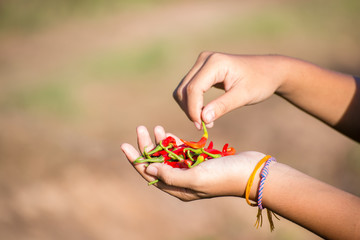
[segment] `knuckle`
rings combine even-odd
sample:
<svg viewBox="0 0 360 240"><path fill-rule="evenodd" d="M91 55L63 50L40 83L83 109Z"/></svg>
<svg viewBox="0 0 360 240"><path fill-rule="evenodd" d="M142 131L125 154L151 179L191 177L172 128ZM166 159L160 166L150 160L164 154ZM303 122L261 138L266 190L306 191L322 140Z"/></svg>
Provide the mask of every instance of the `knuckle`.
<svg viewBox="0 0 360 240"><path fill-rule="evenodd" d="M209 51L203 51L199 54L198 59L201 60L208 58L212 53L213 55L213 52Z"/></svg>
<svg viewBox="0 0 360 240"><path fill-rule="evenodd" d="M178 102L181 100L181 90L178 88L177 88L173 91L173 95L172 95L174 99Z"/></svg>
<svg viewBox="0 0 360 240"><path fill-rule="evenodd" d="M222 101L217 101L215 104L215 111L216 113L221 115L222 114L226 113L228 109L228 108L227 104Z"/></svg>
<svg viewBox="0 0 360 240"><path fill-rule="evenodd" d="M217 52L214 52L208 56L208 60L206 61L211 62L217 62L215 63L221 62L225 60L225 54Z"/></svg>
<svg viewBox="0 0 360 240"><path fill-rule="evenodd" d="M191 95L195 92L197 91L197 87L195 83L193 82L191 82L187 85L186 90L187 95Z"/></svg>
<svg viewBox="0 0 360 240"><path fill-rule="evenodd" d="M185 83L186 85L186 80L187 76L185 76L181 81L178 86L177 86L173 92L173 98L177 101L179 102L182 101L184 91L183 90Z"/></svg>

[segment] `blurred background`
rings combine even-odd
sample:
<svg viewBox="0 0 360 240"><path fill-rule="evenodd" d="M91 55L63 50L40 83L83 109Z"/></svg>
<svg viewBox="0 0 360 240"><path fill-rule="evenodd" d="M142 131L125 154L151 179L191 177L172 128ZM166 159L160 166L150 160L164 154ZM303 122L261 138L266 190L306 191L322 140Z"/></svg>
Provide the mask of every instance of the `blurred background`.
<svg viewBox="0 0 360 240"><path fill-rule="evenodd" d="M120 150L121 142L136 144L135 128L144 124L150 130L160 124L168 131L189 140L199 138L201 134L186 117L172 98L172 92L182 78L192 66L200 52L206 50L246 54L281 54L304 59L324 67L360 76L360 20L358 16L360 5L359 0L295 1L265 0L255 1L235 1L113 0L1 0L0 6L0 239L130 239L209 240L232 239L319 239L315 235L284 219L276 222L275 232L270 233L267 221L261 230L253 227L258 210L247 206L244 200L230 197L184 203L148 185L132 168ZM208 131L217 148L227 141L239 151L255 150L274 155L278 160L312 176L356 195L360 195L360 146L297 109L275 95L261 104L236 110L216 121L215 127ZM206 96L207 101L222 92L212 89Z"/></svg>

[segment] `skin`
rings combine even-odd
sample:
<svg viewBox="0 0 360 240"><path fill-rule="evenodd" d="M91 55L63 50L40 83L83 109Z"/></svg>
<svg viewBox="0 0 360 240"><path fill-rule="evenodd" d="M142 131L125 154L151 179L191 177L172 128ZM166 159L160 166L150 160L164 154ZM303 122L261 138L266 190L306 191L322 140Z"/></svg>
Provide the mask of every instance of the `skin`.
<svg viewBox="0 0 360 240"><path fill-rule="evenodd" d="M243 106L259 103L273 94L277 94L325 123L357 141L360 139L359 80L349 75L334 72L300 60L282 56L254 56L232 55L220 53L204 52L198 58L194 66L184 78L174 92L174 98L190 119L200 128L201 119L205 121L208 127L212 127L215 120L230 111ZM360 198L317 180L281 163L271 163L263 194L263 206L326 239L360 239ZM224 196L244 197L247 180L258 161L264 157L264 153L254 152L243 152L236 155L214 159L205 162L191 169L176 169L164 164L155 163L148 166L144 164L137 164L133 166L146 181L160 180L155 186L183 201L190 201L205 198ZM158 126L154 128L155 144L151 139L148 130L143 126L138 126L137 131L139 152L135 147L125 143L121 147L129 161L133 162L140 154L145 145L148 150L168 135L162 127ZM223 95L203 106L203 94L212 87L217 87L225 90ZM249 198L255 202L257 198L257 187L252 187ZM253 186L258 186L261 177L256 173Z"/></svg>

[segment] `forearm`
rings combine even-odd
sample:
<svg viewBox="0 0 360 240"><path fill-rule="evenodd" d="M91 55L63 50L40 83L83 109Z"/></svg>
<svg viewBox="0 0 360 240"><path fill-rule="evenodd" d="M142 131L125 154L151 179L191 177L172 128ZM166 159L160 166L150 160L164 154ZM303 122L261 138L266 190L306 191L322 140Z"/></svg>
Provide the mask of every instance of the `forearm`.
<svg viewBox="0 0 360 240"><path fill-rule="evenodd" d="M284 79L277 91L278 94L305 111L321 120L331 126L336 128L336 126L342 119L348 110L352 101L359 101L358 99L354 99L354 97L359 97L355 94L357 89L355 80L352 76L324 69L312 64L299 60L285 57L281 63L286 74L284 74ZM349 135L349 129L358 129L358 121L353 120L349 119L346 128L337 129L345 134ZM356 114L357 120L359 119L359 114Z"/></svg>
<svg viewBox="0 0 360 240"><path fill-rule="evenodd" d="M327 239L360 239L360 202L359 198L346 192L342 191L308 176L289 167L279 163L270 165L270 171L265 184L263 195L263 206L292 221ZM254 199L256 195L253 191L252 198Z"/></svg>

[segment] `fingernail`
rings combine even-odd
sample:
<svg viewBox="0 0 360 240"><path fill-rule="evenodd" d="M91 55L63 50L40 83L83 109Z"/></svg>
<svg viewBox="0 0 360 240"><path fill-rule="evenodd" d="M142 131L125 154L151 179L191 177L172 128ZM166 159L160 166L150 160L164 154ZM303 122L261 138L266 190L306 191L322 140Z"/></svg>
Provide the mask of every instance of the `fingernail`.
<svg viewBox="0 0 360 240"><path fill-rule="evenodd" d="M215 116L215 112L212 110L208 110L205 114L204 118L205 122L210 123L214 121Z"/></svg>
<svg viewBox="0 0 360 240"><path fill-rule="evenodd" d="M201 129L201 124L197 122L194 123L197 129Z"/></svg>
<svg viewBox="0 0 360 240"><path fill-rule="evenodd" d="M150 164L146 169L146 173L153 176L157 176L158 169Z"/></svg>
<svg viewBox="0 0 360 240"><path fill-rule="evenodd" d="M212 128L214 126L214 122L209 122L211 123L206 124L207 129L208 128Z"/></svg>

